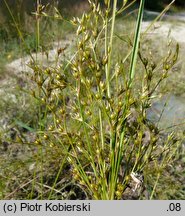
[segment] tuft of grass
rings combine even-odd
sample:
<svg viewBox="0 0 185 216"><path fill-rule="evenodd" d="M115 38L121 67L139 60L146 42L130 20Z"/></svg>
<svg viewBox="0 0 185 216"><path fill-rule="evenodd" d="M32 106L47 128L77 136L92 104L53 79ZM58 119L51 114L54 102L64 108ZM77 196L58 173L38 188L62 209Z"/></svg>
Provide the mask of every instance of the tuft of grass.
<svg viewBox="0 0 185 216"><path fill-rule="evenodd" d="M46 136L50 130L49 140L56 141L56 138L50 136L60 137L63 133L62 139L58 139L59 143L65 151L69 165L71 165L72 173L76 182L86 191L92 199L119 199L124 198L125 194L128 189L128 185L131 180L135 181L135 185L133 189L135 196L140 196L142 185L143 172L148 165L155 163L160 171L157 176L158 178L173 153L170 146L175 147L175 142L172 135L166 142L160 142L160 136L157 131L147 119L146 114L147 109L151 104L151 98L156 89L159 85L167 76L168 72L172 67L176 61L178 53L178 45L175 52L165 57L158 67L158 71L161 67L163 71L157 83L152 83L152 77L157 67L154 63L144 57L139 48L141 23L144 6L144 1L141 1L136 26L135 39L124 61L130 61L130 71L125 70L123 61L116 58L112 62L112 53L114 49L114 43L113 39L117 4L115 0L111 11L110 1L106 2L106 8L102 9L98 3L89 1L91 9L89 13L83 14L81 18L74 18L72 22L77 28L77 38L76 51L74 55L64 66L57 69L47 68L43 74L42 70L33 64L33 68L38 86L38 92L36 97L43 102L44 110L45 122L42 128ZM137 84L134 79L137 60L138 55L144 68L144 74L140 87L135 94ZM53 118L53 122L51 126L46 124L50 110ZM158 163L159 155L164 153L164 162ZM157 185L155 184L150 196L152 199ZM58 179L58 174L52 186L53 190ZM42 143L42 136L39 136L38 142ZM130 60L129 59L130 53L132 53Z"/></svg>

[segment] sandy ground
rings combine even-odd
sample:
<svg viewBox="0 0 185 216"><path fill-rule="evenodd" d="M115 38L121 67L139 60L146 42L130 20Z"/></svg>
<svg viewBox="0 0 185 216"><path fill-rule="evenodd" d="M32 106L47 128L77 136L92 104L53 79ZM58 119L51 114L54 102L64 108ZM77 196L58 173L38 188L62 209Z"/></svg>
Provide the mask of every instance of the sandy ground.
<svg viewBox="0 0 185 216"><path fill-rule="evenodd" d="M32 56L32 58L44 66L46 66L51 65L49 66L55 65L56 61L58 61L58 51L61 47L61 49L65 48L66 49L64 53L66 57L67 56L70 54L71 47L73 44L73 35L69 35L67 39L62 40L53 44L53 49L49 50L46 54L46 52L42 53L41 52L36 54L37 53L33 53ZM31 58L30 56L25 56L25 57L17 59L6 65L7 72L8 71L16 72L17 75L22 75L22 72L27 72L31 71L31 68L28 66L30 62Z"/></svg>
<svg viewBox="0 0 185 216"><path fill-rule="evenodd" d="M185 43L185 21L183 22L176 23L164 21L162 22L158 22L151 27L148 32L149 33L159 35L162 37L167 38L168 36L168 35L174 40L180 44L183 43ZM150 26L151 22L150 22L146 21L148 22L143 22L142 26L142 30L143 32Z"/></svg>

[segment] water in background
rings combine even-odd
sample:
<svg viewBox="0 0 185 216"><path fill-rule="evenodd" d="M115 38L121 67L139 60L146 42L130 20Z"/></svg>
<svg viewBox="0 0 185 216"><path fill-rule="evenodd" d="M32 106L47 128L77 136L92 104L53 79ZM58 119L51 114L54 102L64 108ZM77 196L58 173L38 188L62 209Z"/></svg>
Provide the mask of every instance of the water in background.
<svg viewBox="0 0 185 216"><path fill-rule="evenodd" d="M175 125L179 125L176 127L182 129L184 128L185 130L185 98L173 95L167 95L169 96L165 96L153 103L152 107L149 109L147 114L149 119L153 122L157 124L162 129L173 127Z"/></svg>

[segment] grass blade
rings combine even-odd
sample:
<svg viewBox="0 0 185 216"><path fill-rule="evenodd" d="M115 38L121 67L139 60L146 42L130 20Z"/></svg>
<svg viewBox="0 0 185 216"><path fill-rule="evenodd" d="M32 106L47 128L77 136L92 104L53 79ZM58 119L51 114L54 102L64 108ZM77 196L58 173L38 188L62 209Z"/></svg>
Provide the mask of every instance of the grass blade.
<svg viewBox="0 0 185 216"><path fill-rule="evenodd" d="M129 72L129 87L131 87L133 79L135 74L135 70L137 58L138 51L140 38L141 31L142 17L143 19L144 6L145 0L141 0L140 5L137 21L135 34L133 47L133 51L132 51L130 67Z"/></svg>

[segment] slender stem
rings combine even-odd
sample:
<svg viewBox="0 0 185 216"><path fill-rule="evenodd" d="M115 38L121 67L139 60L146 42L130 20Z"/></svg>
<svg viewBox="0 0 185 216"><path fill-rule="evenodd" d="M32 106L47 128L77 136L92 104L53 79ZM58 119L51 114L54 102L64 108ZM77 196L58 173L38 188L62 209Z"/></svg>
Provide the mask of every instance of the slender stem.
<svg viewBox="0 0 185 216"><path fill-rule="evenodd" d="M106 74L107 88L107 92L109 99L111 95L110 90L110 71L112 60L112 53L113 39L115 24L116 10L117 4L117 0L114 0L113 8L112 17L112 24L111 28L110 37L109 45L107 55L108 53L108 61L106 70Z"/></svg>
<svg viewBox="0 0 185 216"><path fill-rule="evenodd" d="M40 41L40 10L39 12L40 8L39 10L40 4L40 0L37 0L37 7L36 22L36 36L37 34L36 41L37 39L36 43L37 42L36 48L37 52L39 51Z"/></svg>
<svg viewBox="0 0 185 216"><path fill-rule="evenodd" d="M139 44L141 31L141 26L143 15L144 10L144 6L145 0L141 0L140 4L138 17L137 20L135 34L133 48L131 59L129 73L129 87L131 87L133 79L134 78L136 65L138 53L139 48Z"/></svg>
<svg viewBox="0 0 185 216"><path fill-rule="evenodd" d="M149 199L152 200L154 195L154 193L156 189L159 179L161 174L159 173L158 172L157 178L154 185L152 192Z"/></svg>
<svg viewBox="0 0 185 216"><path fill-rule="evenodd" d="M164 10L154 19L146 29L144 32L144 34L148 32L149 30L154 24L155 23L161 18L162 18L163 15L169 10L171 6L175 1L176 0L173 0L170 4L166 6Z"/></svg>
<svg viewBox="0 0 185 216"><path fill-rule="evenodd" d="M79 79L77 82L77 88L78 94L77 92L78 98L77 96L78 100L78 104L80 111L80 112L82 123L84 130L86 138L88 149L89 152L91 156L91 161L92 167L96 177L98 176L97 169L96 171L95 161L93 153L90 139L87 129L84 117L84 111L83 111L80 99L81 86L81 82Z"/></svg>
<svg viewBox="0 0 185 216"><path fill-rule="evenodd" d="M107 12L105 20L105 56L108 56L108 10L107 8ZM106 63L105 67L106 77L107 93L107 94L109 98L109 78L108 80L109 76L108 71L108 66Z"/></svg>

